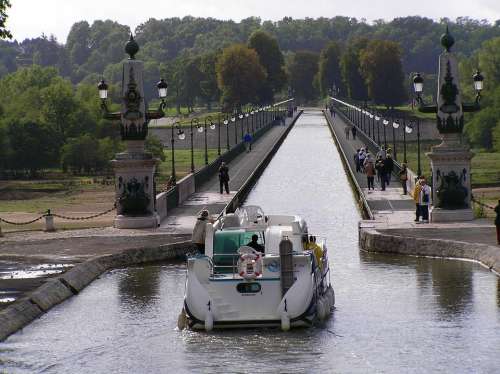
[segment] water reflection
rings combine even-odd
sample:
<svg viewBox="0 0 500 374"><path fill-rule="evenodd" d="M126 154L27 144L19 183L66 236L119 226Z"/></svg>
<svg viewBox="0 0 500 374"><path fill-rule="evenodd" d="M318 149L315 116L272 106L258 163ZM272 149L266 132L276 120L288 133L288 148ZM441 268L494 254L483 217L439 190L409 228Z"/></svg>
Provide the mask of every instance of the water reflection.
<svg viewBox="0 0 500 374"><path fill-rule="evenodd" d="M159 297L160 278L162 270L161 266L151 266L147 267L136 267L128 268L125 274L120 279L118 285L119 299L121 304L130 306L131 307L138 307L140 311L145 307L154 303Z"/></svg>
<svg viewBox="0 0 500 374"><path fill-rule="evenodd" d="M387 271L393 271L395 267L405 268L407 270L415 270L414 274L409 272L408 277L416 277L416 284L418 291L423 303L428 303L428 298L432 297L440 308L435 310L438 318L452 318L458 315L466 314L472 304L473 292L473 270L481 267L477 264L463 261L442 259L372 253L361 251L360 258L362 266L369 268L375 265Z"/></svg>

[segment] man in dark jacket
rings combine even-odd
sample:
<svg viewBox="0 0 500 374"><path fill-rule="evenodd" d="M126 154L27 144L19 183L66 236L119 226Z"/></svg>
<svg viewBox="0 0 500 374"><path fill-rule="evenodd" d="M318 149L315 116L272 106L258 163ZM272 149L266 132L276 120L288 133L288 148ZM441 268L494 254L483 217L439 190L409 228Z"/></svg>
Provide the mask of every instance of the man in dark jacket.
<svg viewBox="0 0 500 374"><path fill-rule="evenodd" d="M229 177L229 170L225 162L222 162L220 167L219 170L220 193L223 194L223 187L224 187L227 194L229 194L229 188L228 183L230 178Z"/></svg>
<svg viewBox="0 0 500 374"><path fill-rule="evenodd" d="M387 186L389 185L392 173L394 169L394 162L390 154L388 154L386 159L384 163L385 173L385 181Z"/></svg>
<svg viewBox="0 0 500 374"><path fill-rule="evenodd" d="M494 210L496 214L495 224L496 228L497 238L497 244L500 245L500 200L499 200L497 205Z"/></svg>

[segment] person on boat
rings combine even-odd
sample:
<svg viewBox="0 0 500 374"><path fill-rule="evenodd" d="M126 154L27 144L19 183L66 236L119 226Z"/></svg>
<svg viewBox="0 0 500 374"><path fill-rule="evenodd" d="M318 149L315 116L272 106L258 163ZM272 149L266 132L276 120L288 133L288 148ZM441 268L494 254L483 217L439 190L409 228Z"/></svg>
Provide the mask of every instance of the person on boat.
<svg viewBox="0 0 500 374"><path fill-rule="evenodd" d="M247 245L248 246L254 249L259 252L263 253L264 255L264 246L258 243L258 235L254 234L253 233L251 240Z"/></svg>
<svg viewBox="0 0 500 374"><path fill-rule="evenodd" d="M220 193L221 194L223 194L223 186L227 194L229 194L229 187L228 183L230 179L229 176L229 169L226 164L225 162L222 162L220 167L219 170Z"/></svg>
<svg viewBox="0 0 500 374"><path fill-rule="evenodd" d="M322 262L321 260L323 256L323 251L320 246L316 243L316 237L311 235L309 238L309 241L307 245L307 250L311 251L314 255L317 263L320 269L322 268Z"/></svg>
<svg viewBox="0 0 500 374"><path fill-rule="evenodd" d="M192 235L192 242L200 253L203 254L205 253L205 244L206 224L213 222L210 218L209 211L204 208L199 214L194 227Z"/></svg>

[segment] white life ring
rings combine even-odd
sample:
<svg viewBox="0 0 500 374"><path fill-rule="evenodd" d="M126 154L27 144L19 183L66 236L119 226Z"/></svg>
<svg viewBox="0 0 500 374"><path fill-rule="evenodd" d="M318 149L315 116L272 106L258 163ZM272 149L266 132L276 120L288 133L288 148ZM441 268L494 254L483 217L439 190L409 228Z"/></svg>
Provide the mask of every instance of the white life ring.
<svg viewBox="0 0 500 374"><path fill-rule="evenodd" d="M260 254L253 252L255 253L245 253L241 254L238 260L237 267L238 265L238 271L239 275L245 279L254 279L262 274L262 258Z"/></svg>

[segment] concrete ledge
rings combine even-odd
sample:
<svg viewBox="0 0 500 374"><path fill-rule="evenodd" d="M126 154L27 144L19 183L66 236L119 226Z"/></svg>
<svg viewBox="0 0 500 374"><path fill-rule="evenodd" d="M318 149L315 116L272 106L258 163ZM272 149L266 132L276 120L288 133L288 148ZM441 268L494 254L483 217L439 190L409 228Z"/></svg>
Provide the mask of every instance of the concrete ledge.
<svg viewBox="0 0 500 374"><path fill-rule="evenodd" d="M182 204L191 194L195 193L195 178L194 174L189 174L183 178L177 183L178 195L178 204Z"/></svg>
<svg viewBox="0 0 500 374"><path fill-rule="evenodd" d="M51 279L34 291L29 299L33 303L37 305L41 310L45 312L55 305L60 303L70 297L73 296L73 292L64 285L60 280L56 279Z"/></svg>
<svg viewBox="0 0 500 374"><path fill-rule="evenodd" d="M500 275L500 248L483 244L474 244L465 242L423 238L407 237L396 235L383 234L374 229L361 229L360 232L359 242L362 249L370 252L387 253L391 253L407 255L426 256L465 259L473 260L478 262L489 269L494 271Z"/></svg>
<svg viewBox="0 0 500 374"><path fill-rule="evenodd" d="M34 304L25 298L17 301L0 312L0 341L4 340L13 333L21 329L35 319L42 315L43 311L35 304Z"/></svg>
<svg viewBox="0 0 500 374"><path fill-rule="evenodd" d="M83 290L89 284L103 273L110 269L152 262L170 260L186 254L192 249L192 241L185 241L152 248L128 249L116 254L99 256L77 265L67 272L56 278L50 280L31 293L28 298L20 299L0 312L0 342L24 327L54 306Z"/></svg>

